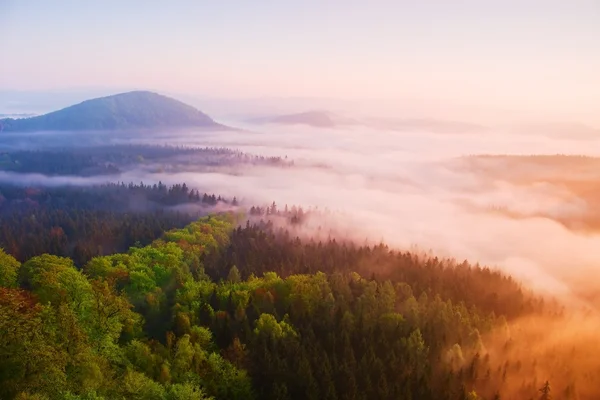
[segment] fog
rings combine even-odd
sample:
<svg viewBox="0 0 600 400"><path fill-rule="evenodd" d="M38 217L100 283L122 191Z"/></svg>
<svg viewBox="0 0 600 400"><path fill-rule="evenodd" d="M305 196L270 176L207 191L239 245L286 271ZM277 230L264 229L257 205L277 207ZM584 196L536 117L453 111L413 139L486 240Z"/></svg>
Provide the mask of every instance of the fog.
<svg viewBox="0 0 600 400"><path fill-rule="evenodd" d="M294 204L331 210L318 224L330 227L342 235L358 240L383 241L396 248L418 247L436 254L499 267L538 290L568 296L577 292L574 283L581 285L581 274L594 274L600 264L600 231L583 232L567 227L559 218L584 218L593 211L589 199L552 180L558 172L561 179L580 179L585 172L588 179L600 179L597 171L544 166L534 169L508 159L493 160L496 169L511 172L500 178L475 169L460 156L482 154L534 155L547 154L600 155L600 139L582 140L502 131L466 134L437 134L426 132L399 132L371 129L320 129L301 127L258 126L249 128L263 133L240 132L200 136L192 135L171 139L168 143L233 147L256 154L287 156L295 161L294 169L264 168L247 168L231 173L152 175L152 180L183 181L230 196L236 195L248 204L265 204L274 201L281 206ZM514 182L523 175L535 177L527 184ZM593 279L586 291L599 288ZM507 213L490 212L491 208L500 208Z"/></svg>
<svg viewBox="0 0 600 400"><path fill-rule="evenodd" d="M0 182L17 181L24 184L75 185L96 184L110 181L182 183L206 191L240 199L243 205L286 204L330 210L308 225L325 227L341 236L359 241L384 242L395 248L404 249L417 247L437 255L463 259L500 268L537 290L577 298L579 289L594 293L600 285L592 279L580 279L584 274L594 276L600 265L600 229L581 230L565 221L584 220L595 212L589 193L573 190L564 180L600 181L600 171L585 163L598 162L592 158L577 166L518 162L513 158L470 159L462 156L485 154L517 155L554 154L600 156L600 137L585 140L498 129L467 133L415 131L395 131L362 127L331 129L279 125L239 125L245 130L212 132L167 132L129 136L122 135L88 136L88 143L135 143L232 148L257 155L286 157L295 162L292 168L258 165L218 166L205 172L189 171L157 173L153 165L136 166L117 176L72 177L0 172ZM0 146L34 146L33 141L22 138L18 141L0 143ZM68 139L82 133L63 134L62 147L73 140ZM44 147L48 145L48 135L37 134Z"/></svg>

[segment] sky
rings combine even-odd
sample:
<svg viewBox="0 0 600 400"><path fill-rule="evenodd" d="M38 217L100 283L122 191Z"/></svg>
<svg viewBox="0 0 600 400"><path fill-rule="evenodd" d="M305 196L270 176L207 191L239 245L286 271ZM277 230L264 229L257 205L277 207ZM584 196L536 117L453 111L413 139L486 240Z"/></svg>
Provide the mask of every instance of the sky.
<svg viewBox="0 0 600 400"><path fill-rule="evenodd" d="M106 90L144 89L219 98L304 97L376 100L413 99L469 108L473 114L482 109L516 112L547 121L576 121L600 127L600 2L580 0L393 1L315 0L291 1L136 1L0 0L0 90L42 91L47 90L101 89Z"/></svg>

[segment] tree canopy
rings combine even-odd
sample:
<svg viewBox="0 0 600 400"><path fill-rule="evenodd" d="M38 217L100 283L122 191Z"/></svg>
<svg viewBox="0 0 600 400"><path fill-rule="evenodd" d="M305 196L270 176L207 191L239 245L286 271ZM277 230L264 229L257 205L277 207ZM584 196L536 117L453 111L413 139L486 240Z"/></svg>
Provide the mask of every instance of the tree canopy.
<svg viewBox="0 0 600 400"><path fill-rule="evenodd" d="M509 359L501 367L486 346L503 331L505 346L510 346L510 323L524 316L543 313L547 305L523 289L514 280L488 268L391 250L384 246L360 246L342 242L301 239L263 222L238 226L237 216L231 213L204 217L180 229L169 230L148 245L131 247L127 252L94 257L79 269L70 258L47 254L32 257L23 263L0 251L0 398L14 399L414 399L449 400L519 398L550 398L550 376L544 386L522 375L523 383L517 394L505 385L507 375L515 376L527 367ZM553 385L573 397L577 394L574 383L553 375ZM586 378L590 382L600 377L592 370Z"/></svg>

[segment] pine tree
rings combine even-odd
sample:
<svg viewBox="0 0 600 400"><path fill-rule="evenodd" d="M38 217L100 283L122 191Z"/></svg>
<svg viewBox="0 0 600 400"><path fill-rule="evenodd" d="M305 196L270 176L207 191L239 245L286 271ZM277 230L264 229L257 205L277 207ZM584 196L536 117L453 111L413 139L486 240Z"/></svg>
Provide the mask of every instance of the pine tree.
<svg viewBox="0 0 600 400"><path fill-rule="evenodd" d="M552 399L551 392L551 388L549 382L550 381L546 381L543 387L538 390L543 394L540 396L540 400L548 400Z"/></svg>

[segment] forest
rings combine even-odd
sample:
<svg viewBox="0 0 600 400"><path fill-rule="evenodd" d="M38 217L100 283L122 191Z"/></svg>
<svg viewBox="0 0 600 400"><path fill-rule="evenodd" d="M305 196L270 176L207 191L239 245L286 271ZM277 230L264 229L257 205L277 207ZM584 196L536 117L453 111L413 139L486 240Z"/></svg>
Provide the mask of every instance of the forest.
<svg viewBox="0 0 600 400"><path fill-rule="evenodd" d="M552 298L540 296L493 267L439 257L430 252L397 250L381 242L359 244L325 226L307 228L329 211L273 204L251 205L226 196L200 191L184 183L172 184L173 174L183 171L208 173L260 166L291 169L295 163L287 158L259 156L219 147L196 148L126 143L10 150L0 154L0 170L9 175L0 186L0 399L271 399L275 400L326 399L362 400L373 399L474 400L523 399L597 399L600 373L592 359L598 352L594 325L583 330L584 323ZM496 158L485 157L462 160L490 175L506 173ZM171 183L93 183L135 176L164 175ZM65 184L31 184L28 176L65 178ZM564 158L565 162L580 163L582 173L589 171L588 159ZM519 179L536 180L537 169ZM536 164L547 160L523 158L521 162ZM579 326L577 334L564 330L569 326Z"/></svg>
<svg viewBox="0 0 600 400"><path fill-rule="evenodd" d="M13 149L2 151L0 145L0 170L21 173L36 173L51 176L61 175L90 177L95 176L109 176L113 178L130 169L143 168L156 172L183 171L202 171L220 166L251 165L292 166L293 162L280 157L266 157L249 154L225 148L199 148L133 143L115 143L107 145L96 145L88 147L65 145L52 148L45 144L41 149ZM44 143L42 137L33 139L34 143ZM105 141L112 138L104 138Z"/></svg>
<svg viewBox="0 0 600 400"><path fill-rule="evenodd" d="M78 264L70 257L47 253L16 259L2 250L0 260L0 398L15 399L465 399L598 399L600 371L592 369L575 378L571 365L564 361L549 373L542 367L563 358L563 354L546 354L547 359L533 359L523 353L510 359L503 355L519 348L519 321L529 317L560 321L565 317L563 308L526 290L512 278L490 268L424 254L394 251L383 244L368 246L330 239L313 239L299 234L304 213L301 209L279 211L272 207L254 207L251 219L240 211L206 215L183 227L170 228L146 245L139 243L120 253L95 256ZM114 185L104 190L156 190L148 187ZM272 221L273 214L290 222L286 227L276 227ZM568 352L573 358L586 349L575 344ZM144 225L143 219L131 223Z"/></svg>
<svg viewBox="0 0 600 400"><path fill-rule="evenodd" d="M200 193L185 184L165 185L160 182L154 185L134 184L107 184L94 186L26 187L7 184L0 185L0 247L21 261L46 253L73 258L76 266L81 267L94 256L123 252L135 244L147 245L167 230L184 226L200 216L208 214L217 207L236 207L237 199L226 199L214 194Z"/></svg>

